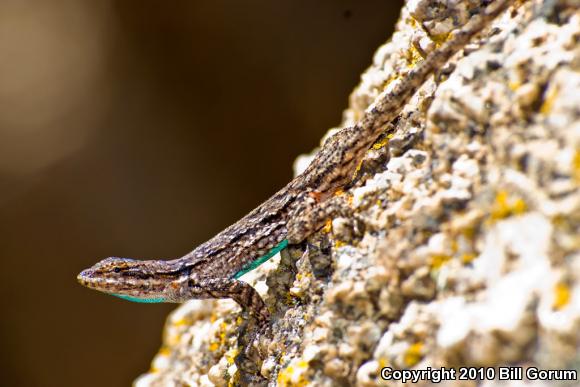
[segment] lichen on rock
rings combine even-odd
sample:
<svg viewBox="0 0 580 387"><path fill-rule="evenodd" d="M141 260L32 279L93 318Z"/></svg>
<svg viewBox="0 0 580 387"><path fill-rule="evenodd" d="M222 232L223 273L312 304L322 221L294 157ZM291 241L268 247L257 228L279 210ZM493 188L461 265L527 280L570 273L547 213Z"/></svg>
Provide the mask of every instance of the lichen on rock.
<svg viewBox="0 0 580 387"><path fill-rule="evenodd" d="M343 194L355 211L353 218L337 218L310 240L306 255L294 248L242 278L257 288L274 312L271 335L258 339L263 359L259 371L273 386L340 385L370 386L381 384L380 369L387 366L400 369L434 367L491 366L535 366L541 368L579 368L580 318L580 49L580 13L577 1L522 0L493 23L419 90L381 141L369 151L360 184ZM235 385L238 371L234 359L239 353L237 333L241 323L238 305L228 300L189 301L168 317L163 345L150 370L136 381L136 386L177 385ZM341 126L353 124L389 83L404 76L426 53L436 49L451 31L463 25L481 1L412 0L404 8L393 39L378 49L371 66L361 77L361 83L352 94ZM289 291L271 294L278 284L290 281ZM296 276L291 276L285 264L298 259Z"/></svg>

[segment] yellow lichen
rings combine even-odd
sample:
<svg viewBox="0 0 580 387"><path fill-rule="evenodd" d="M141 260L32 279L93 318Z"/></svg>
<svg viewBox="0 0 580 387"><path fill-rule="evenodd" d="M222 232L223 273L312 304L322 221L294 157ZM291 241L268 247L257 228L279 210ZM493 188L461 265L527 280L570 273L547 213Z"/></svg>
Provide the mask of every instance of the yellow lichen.
<svg viewBox="0 0 580 387"><path fill-rule="evenodd" d="M349 195L347 198L347 202L351 207L354 201L354 197L353 195Z"/></svg>
<svg viewBox="0 0 580 387"><path fill-rule="evenodd" d="M464 253L461 255L461 259L462 263L467 264L471 263L476 257L477 256L473 253Z"/></svg>
<svg viewBox="0 0 580 387"><path fill-rule="evenodd" d="M554 102L557 96L559 91L557 86L554 86L549 88L545 96L544 101L541 106L540 109L540 113L546 115L550 113L553 107Z"/></svg>
<svg viewBox="0 0 580 387"><path fill-rule="evenodd" d="M381 357L378 359L378 363L380 370L390 364L389 363L388 359Z"/></svg>
<svg viewBox="0 0 580 387"><path fill-rule="evenodd" d="M462 236L471 241L472 240L474 239L475 235L475 227L464 227L466 228L462 228L461 231Z"/></svg>
<svg viewBox="0 0 580 387"><path fill-rule="evenodd" d="M292 363L278 373L277 382L277 386L288 387L301 387L306 386L309 384L306 378L306 373L308 369L308 362L303 360L299 360Z"/></svg>
<svg viewBox="0 0 580 387"><path fill-rule="evenodd" d="M508 88L512 91L514 92L521 87L522 83L519 81L509 81L508 84Z"/></svg>
<svg viewBox="0 0 580 387"><path fill-rule="evenodd" d="M422 352L423 344L422 342L418 342L413 344L412 344L407 350L404 355L404 361L407 366L411 367L418 363L421 360L422 356Z"/></svg>
<svg viewBox="0 0 580 387"><path fill-rule="evenodd" d="M294 374L294 367L290 365L278 373L277 381L278 385L283 386L291 385L292 377Z"/></svg>
<svg viewBox="0 0 580 387"><path fill-rule="evenodd" d="M239 353L239 350L236 348L232 348L224 354L225 357L229 365L234 364L235 360Z"/></svg>
<svg viewBox="0 0 580 387"><path fill-rule="evenodd" d="M452 239L450 242L450 247L452 252L455 253L459 250L459 245L456 239Z"/></svg>
<svg viewBox="0 0 580 387"><path fill-rule="evenodd" d="M211 342L209 346L209 351L214 352L218 350L219 348L220 347L218 342L216 341L212 342Z"/></svg>
<svg viewBox="0 0 580 387"><path fill-rule="evenodd" d="M388 78L384 81L382 83L380 87L379 87L381 91L384 91L391 82L393 82L393 81L401 78L398 74L394 73L391 73Z"/></svg>
<svg viewBox="0 0 580 387"><path fill-rule="evenodd" d="M430 264L433 269L438 269L451 259L451 256L443 254L436 254L431 256L430 260L431 260Z"/></svg>
<svg viewBox="0 0 580 387"><path fill-rule="evenodd" d="M385 136L378 141L376 142L372 145L372 149L377 150L381 149L382 148L387 145L389 140L388 136Z"/></svg>
<svg viewBox="0 0 580 387"><path fill-rule="evenodd" d="M490 216L491 216L491 220L498 220L506 218L510 216L521 215L527 211L527 206L524 200L520 198L510 198L506 191L499 191L496 196L494 205L493 205Z"/></svg>
<svg viewBox="0 0 580 387"><path fill-rule="evenodd" d="M517 198L514 202L512 208L512 213L515 215L519 215L523 214L528 210L527 205L523 199L519 198Z"/></svg>
<svg viewBox="0 0 580 387"><path fill-rule="evenodd" d="M567 217L561 214L556 214L551 218L551 222L554 226L559 227L566 227L568 223L567 220L568 220Z"/></svg>
<svg viewBox="0 0 580 387"><path fill-rule="evenodd" d="M184 318L180 318L180 319L173 321L172 320L172 325L175 327L183 326L187 326L191 325L191 321L190 323L189 319Z"/></svg>
<svg viewBox="0 0 580 387"><path fill-rule="evenodd" d="M450 33L442 33L440 34L435 34L430 36L432 40L437 48L439 47L449 39L450 35Z"/></svg>
<svg viewBox="0 0 580 387"><path fill-rule="evenodd" d="M559 310L566 306L569 302L571 297L571 293L568 284L562 282L558 282L554 287L554 301L552 306L554 310Z"/></svg>
<svg viewBox="0 0 580 387"><path fill-rule="evenodd" d="M322 230L325 233L330 233L332 229L332 220L330 219L328 219L325 224L325 225Z"/></svg>
<svg viewBox="0 0 580 387"><path fill-rule="evenodd" d="M289 292L286 294L286 298L285 300L286 306L290 307L296 305L297 303L297 299L299 299L298 294L295 292Z"/></svg>
<svg viewBox="0 0 580 387"><path fill-rule="evenodd" d="M576 149L572 161L572 173L574 178L577 183L580 183L580 149Z"/></svg>
<svg viewBox="0 0 580 387"><path fill-rule="evenodd" d="M348 244L347 243L343 241L337 240L336 240L334 244L335 248L339 248L344 246Z"/></svg>
<svg viewBox="0 0 580 387"><path fill-rule="evenodd" d="M212 340L209 345L209 350L213 352L217 351L218 349L223 347L226 343L226 331L227 325L225 322L221 322L219 326L219 330L216 334L216 339L218 340Z"/></svg>
<svg viewBox="0 0 580 387"><path fill-rule="evenodd" d="M362 166L363 160L360 160L358 164L351 178L353 180L355 180L357 176L357 175L360 170Z"/></svg>
<svg viewBox="0 0 580 387"><path fill-rule="evenodd" d="M423 57L416 47L412 46L411 46L409 50L407 52L406 59L408 63L407 66L409 68L414 68L417 64L418 63L423 60Z"/></svg>

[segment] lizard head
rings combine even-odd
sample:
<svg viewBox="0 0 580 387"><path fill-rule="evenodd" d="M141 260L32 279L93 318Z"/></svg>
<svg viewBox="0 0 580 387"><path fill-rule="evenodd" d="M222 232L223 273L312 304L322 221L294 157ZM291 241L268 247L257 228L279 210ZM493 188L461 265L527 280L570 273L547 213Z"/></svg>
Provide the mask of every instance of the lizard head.
<svg viewBox="0 0 580 387"><path fill-rule="evenodd" d="M131 259L110 257L99 262L90 268L83 271L77 276L77 280L84 286L131 301L146 303L171 302L172 298L170 290L172 284L180 278L179 270L170 270L169 261L143 261Z"/></svg>

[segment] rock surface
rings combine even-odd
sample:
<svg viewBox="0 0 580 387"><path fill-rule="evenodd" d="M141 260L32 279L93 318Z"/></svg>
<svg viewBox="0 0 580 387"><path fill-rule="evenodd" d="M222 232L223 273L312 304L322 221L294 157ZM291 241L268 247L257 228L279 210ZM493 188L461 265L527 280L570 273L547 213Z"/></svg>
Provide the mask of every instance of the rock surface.
<svg viewBox="0 0 580 387"><path fill-rule="evenodd" d="M520 0L420 89L397 120L386 128L385 138L374 145L362 167L360 183L344 195L356 211L355 219L337 218L311 240L307 253L292 249L243 277L263 295L274 314L271 333L256 340L264 361L256 366L272 386L386 385L380 378L381 368L410 369L514 366L578 370L580 366L580 94L580 5L578 1ZM239 307L231 300L193 300L181 306L168 318L162 347L152 363L151 370L136 381L137 386L234 385L240 382L235 358L239 353L238 332L242 323ZM408 0L391 41L380 47L352 96L341 126L352 124L388 83L401 77L469 18L481 1ZM297 169L307 164L308 155L297 161ZM299 258L294 276L289 262ZM478 385L502 385L495 379ZM462 381L463 385L476 385L476 381Z"/></svg>

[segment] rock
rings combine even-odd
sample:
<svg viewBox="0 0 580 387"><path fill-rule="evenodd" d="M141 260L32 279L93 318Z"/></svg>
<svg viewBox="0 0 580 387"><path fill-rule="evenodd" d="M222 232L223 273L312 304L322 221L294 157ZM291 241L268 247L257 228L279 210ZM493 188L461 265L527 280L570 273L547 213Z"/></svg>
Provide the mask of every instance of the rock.
<svg viewBox="0 0 580 387"><path fill-rule="evenodd" d="M270 334L256 340L264 361L257 366L271 385L378 385L382 367L409 369L519 365L538 369L578 367L578 344L580 340L580 70L580 13L577 2L548 0L518 1L418 91L389 132L396 134L369 150L369 159L379 160L357 186L344 194L355 210L353 218L339 218L311 239L308 254L297 263L298 271L287 297L270 297L264 279L288 276L287 268L270 263L258 268L247 282L261 284L259 291L275 313ZM187 302L169 317L164 336L164 343L149 372L136 380L136 386L195 385L229 385L239 383L239 373L234 361L240 350L236 336L242 323L238 305L228 300ZM402 77L428 52L436 48L475 11L476 1L412 0L403 10L393 38L377 50L371 67L362 74L360 84L352 94L341 126L352 125L389 82ZM313 271L308 259L327 255L331 263L328 273ZM302 252L290 249L282 259L300 259ZM317 243L321 240L331 241L330 250ZM377 155L386 151L386 161Z"/></svg>

